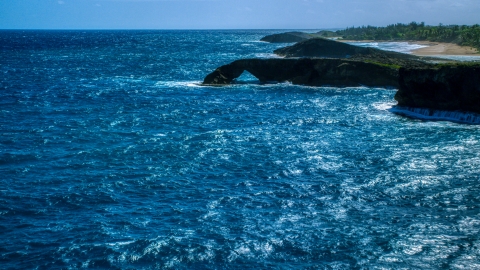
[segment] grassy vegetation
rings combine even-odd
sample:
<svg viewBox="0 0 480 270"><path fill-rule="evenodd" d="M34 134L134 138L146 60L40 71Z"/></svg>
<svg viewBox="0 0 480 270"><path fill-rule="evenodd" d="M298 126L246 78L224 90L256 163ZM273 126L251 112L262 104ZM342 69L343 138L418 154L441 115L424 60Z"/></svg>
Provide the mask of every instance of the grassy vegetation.
<svg viewBox="0 0 480 270"><path fill-rule="evenodd" d="M464 46L470 46L475 48L480 51L480 25L476 24L471 26L463 25L448 25L428 26L423 23L413 22L409 24L401 24L401 23L389 25L385 27L365 26L348 28L344 30L336 31L337 35L350 40L394 40L396 41L407 40L441 42L449 42Z"/></svg>
<svg viewBox="0 0 480 270"><path fill-rule="evenodd" d="M400 69L402 67L399 65L393 64L389 64L377 62L372 60L365 60L363 61L369 63L384 67L392 68L396 69Z"/></svg>
<svg viewBox="0 0 480 270"><path fill-rule="evenodd" d="M326 38L332 37L336 37L339 35L336 32L323 30L318 32L315 35L315 37L319 37L318 36Z"/></svg>

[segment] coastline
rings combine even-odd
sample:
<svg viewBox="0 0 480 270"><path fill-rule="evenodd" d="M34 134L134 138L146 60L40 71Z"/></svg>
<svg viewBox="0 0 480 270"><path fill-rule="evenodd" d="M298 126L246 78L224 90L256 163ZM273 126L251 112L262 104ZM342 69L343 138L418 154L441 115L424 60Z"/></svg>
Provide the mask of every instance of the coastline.
<svg viewBox="0 0 480 270"><path fill-rule="evenodd" d="M467 46L462 46L452 43L439 42L421 41L384 41L362 40L336 40L342 42L407 42L410 44L414 44L426 46L426 47L421 48L410 51L411 55L422 56L449 55L458 56L480 56L480 52L475 48Z"/></svg>
<svg viewBox="0 0 480 270"><path fill-rule="evenodd" d="M462 46L452 43L435 42L421 41L409 41L409 44L415 44L428 46L422 48L416 49L410 52L414 55L421 56L444 55L467 56L480 56L480 53L475 48L466 46Z"/></svg>

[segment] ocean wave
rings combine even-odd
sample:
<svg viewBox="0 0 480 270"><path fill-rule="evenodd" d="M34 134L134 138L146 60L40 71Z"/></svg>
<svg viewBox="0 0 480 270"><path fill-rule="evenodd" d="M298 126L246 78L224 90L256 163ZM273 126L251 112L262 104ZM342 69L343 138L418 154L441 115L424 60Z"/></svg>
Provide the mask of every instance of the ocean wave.
<svg viewBox="0 0 480 270"><path fill-rule="evenodd" d="M284 58L273 53L256 53L255 56L257 58Z"/></svg>
<svg viewBox="0 0 480 270"><path fill-rule="evenodd" d="M402 107L394 106L389 111L396 114L402 115L413 118L432 121L448 121L462 123L480 125L480 114L470 112L452 111L437 110L426 108L418 108Z"/></svg>
<svg viewBox="0 0 480 270"><path fill-rule="evenodd" d="M82 33L74 31L3 31L4 43L16 53L1 63L3 89L0 93L0 235L1 269L52 268L180 269L257 268L367 268L475 268L480 262L479 216L480 130L477 126L440 122L407 121L390 112L396 90L364 87L308 87L289 83L235 84L225 87L201 86L201 80L217 66L285 46L256 42L266 31L106 31ZM69 55L68 61L54 57ZM239 46L251 42L256 46ZM217 55L219 51L232 54Z"/></svg>
<svg viewBox="0 0 480 270"><path fill-rule="evenodd" d="M476 55L437 55L434 57L438 58L442 58L451 60L462 61L480 61L480 56Z"/></svg>
<svg viewBox="0 0 480 270"><path fill-rule="evenodd" d="M404 53L411 53L411 51L422 48L427 47L429 47L427 45L413 44L412 44L408 42L348 42L348 44L364 47L371 47L383 50Z"/></svg>
<svg viewBox="0 0 480 270"><path fill-rule="evenodd" d="M394 103L392 102L376 102L371 105L377 110L384 111L386 111L390 109L394 106Z"/></svg>
<svg viewBox="0 0 480 270"><path fill-rule="evenodd" d="M154 84L158 87L178 88L191 87L201 87L202 85L202 81L182 81L184 82L178 81L158 81L158 82Z"/></svg>

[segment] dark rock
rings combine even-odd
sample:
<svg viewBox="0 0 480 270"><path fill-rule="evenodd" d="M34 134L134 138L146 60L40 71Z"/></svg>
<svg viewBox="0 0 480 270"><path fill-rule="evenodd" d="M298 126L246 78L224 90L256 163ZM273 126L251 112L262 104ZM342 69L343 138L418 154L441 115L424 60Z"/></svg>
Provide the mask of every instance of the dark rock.
<svg viewBox="0 0 480 270"><path fill-rule="evenodd" d="M315 38L320 38L337 37L339 36L335 33L336 32L323 30L316 33L293 32L287 32L278 34L268 35L262 38L261 41L273 43L292 43L299 42L310 39Z"/></svg>
<svg viewBox="0 0 480 270"><path fill-rule="evenodd" d="M372 52L372 48L368 48L356 46L328 39L320 38L306 40L293 45L278 49L273 52L279 55L287 57L319 57L342 58L349 58L354 55L361 54L367 54Z"/></svg>
<svg viewBox="0 0 480 270"><path fill-rule="evenodd" d="M480 64L451 64L433 68L401 68L399 72L399 90L394 97L398 102L398 106L405 107L427 108L439 110L456 110L480 113Z"/></svg>
<svg viewBox="0 0 480 270"><path fill-rule="evenodd" d="M337 33L332 31L323 30L318 32L315 34L319 37L328 38L326 37L334 38L338 38L340 37Z"/></svg>
<svg viewBox="0 0 480 270"><path fill-rule="evenodd" d="M398 69L378 64L342 59L316 59L302 58L300 59L246 59L238 60L218 68L204 79L203 84L210 85L221 85L230 84L234 79L239 77L244 71L248 71L262 82L283 82L287 81L295 84L313 86L334 86L339 87L358 86L383 87L398 87Z"/></svg>
<svg viewBox="0 0 480 270"><path fill-rule="evenodd" d="M278 54L290 57L322 57L320 58L262 59L249 59L239 60L219 68L205 78L204 84L217 85L229 84L246 70L263 82L274 81L289 81L295 84L315 86L329 85L334 86L356 86L360 85L398 87L398 70L401 66L416 67L425 67L430 65L414 56L393 52L389 52L371 48L360 47L321 38L315 38L300 42L295 45L274 51Z"/></svg>
<svg viewBox="0 0 480 270"><path fill-rule="evenodd" d="M439 60L437 59L420 57L412 55L382 50L374 48L356 46L345 43L323 38L312 38L287 47L278 49L273 52L278 55L286 57L315 57L336 58L349 59L361 61L372 62L399 67L424 67L430 65L424 61L427 60Z"/></svg>
<svg viewBox="0 0 480 270"><path fill-rule="evenodd" d="M273 43L291 43L303 41L312 38L312 35L306 33L300 32L288 32L284 33L276 34L266 36L261 39L261 41Z"/></svg>

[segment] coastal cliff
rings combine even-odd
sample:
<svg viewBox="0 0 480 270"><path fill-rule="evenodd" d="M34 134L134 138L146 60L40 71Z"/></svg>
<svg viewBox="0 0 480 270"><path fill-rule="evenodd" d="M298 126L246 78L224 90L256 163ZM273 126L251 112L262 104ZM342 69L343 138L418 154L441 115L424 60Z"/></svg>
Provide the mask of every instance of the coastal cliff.
<svg viewBox="0 0 480 270"><path fill-rule="evenodd" d="M244 71L248 71L262 82L283 82L287 81L295 84L311 86L334 86L341 87L356 86L385 87L398 87L397 69L387 66L364 62L341 59L323 59L301 58L299 59L242 59L220 67L205 77L203 84L208 85L224 85L232 83L232 81L240 76Z"/></svg>
<svg viewBox="0 0 480 270"><path fill-rule="evenodd" d="M220 67L206 76L203 85L229 85L245 71L249 72L263 83L268 82L290 82L297 85L346 87L361 86L398 88L395 98L398 102L398 108L425 108L435 110L462 111L480 113L480 64L463 64L432 58L424 58L406 54L356 46L321 38L312 38L275 51L276 54L286 57L282 59L241 59ZM443 61L443 64L434 63Z"/></svg>
<svg viewBox="0 0 480 270"><path fill-rule="evenodd" d="M480 64L451 64L428 68L401 68L399 72L399 89L395 96L399 106L403 107L426 108L438 110L456 110L480 113Z"/></svg>

